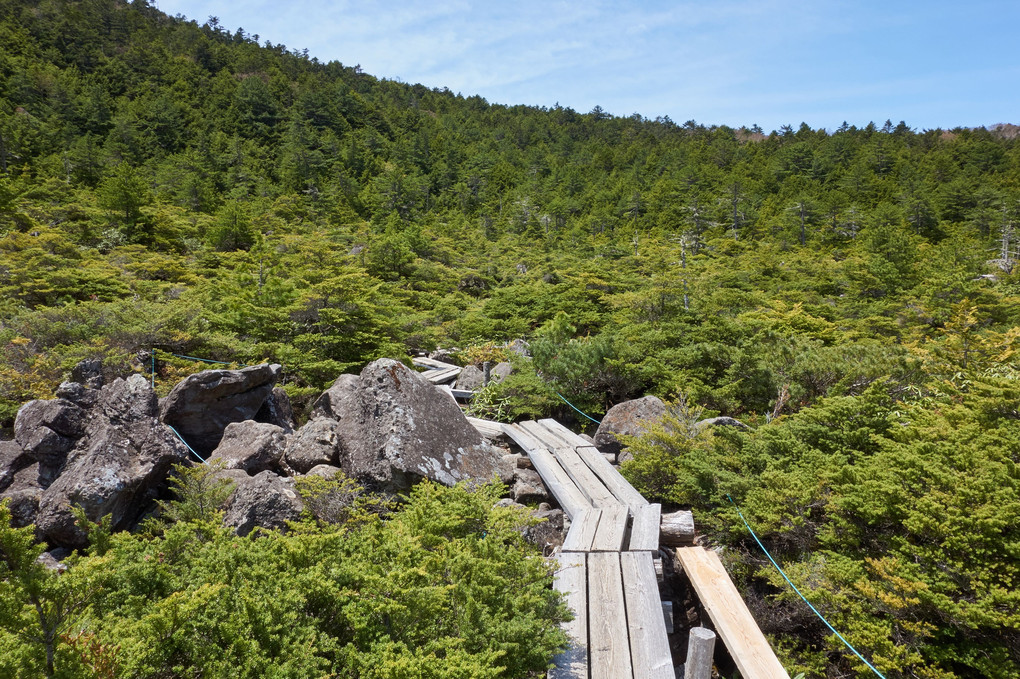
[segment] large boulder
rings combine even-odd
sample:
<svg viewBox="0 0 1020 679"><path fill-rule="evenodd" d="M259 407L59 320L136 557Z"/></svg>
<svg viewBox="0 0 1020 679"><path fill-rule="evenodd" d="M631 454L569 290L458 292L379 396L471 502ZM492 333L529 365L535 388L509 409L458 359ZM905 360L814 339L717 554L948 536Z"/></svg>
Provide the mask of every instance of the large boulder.
<svg viewBox="0 0 1020 679"><path fill-rule="evenodd" d="M15 441L0 441L0 495L14 482L15 475L25 468L33 464L33 458Z"/></svg>
<svg viewBox="0 0 1020 679"><path fill-rule="evenodd" d="M286 442L283 429L275 425L248 420L228 424L218 446L208 459L209 463L222 463L223 469L240 469L253 476L264 471L286 472L290 471L282 463Z"/></svg>
<svg viewBox="0 0 1020 679"><path fill-rule="evenodd" d="M293 432L296 427L296 421L292 405L289 398L283 388L277 386L273 388L269 396L254 417L254 421L280 426L286 434Z"/></svg>
<svg viewBox="0 0 1020 679"><path fill-rule="evenodd" d="M7 501L11 514L11 522L13 527L17 528L27 526L36 522L41 497L44 489L39 482L39 463L34 463L14 474L9 485L0 497Z"/></svg>
<svg viewBox="0 0 1020 679"><path fill-rule="evenodd" d="M14 428L15 439L25 453L40 463L40 477L47 486L59 473L69 452L84 434L87 411L70 401L63 399L30 401L21 407L16 416Z"/></svg>
<svg viewBox="0 0 1020 679"><path fill-rule="evenodd" d="M619 435L638 436L644 433L652 426L660 422L666 411L665 404L656 396L647 396L624 402L612 407L603 418L594 438L595 444L601 452L619 457L622 446L617 437Z"/></svg>
<svg viewBox="0 0 1020 679"><path fill-rule="evenodd" d="M340 442L337 432L338 422L332 418L318 417L312 419L288 438L285 455L286 462L294 471L304 474L319 465L336 465L339 459Z"/></svg>
<svg viewBox="0 0 1020 679"><path fill-rule="evenodd" d="M270 471L264 471L252 477L242 476L236 472L227 471L223 473L237 484L233 494L228 500L224 518L225 525L232 527L238 535L245 536L257 527L277 529L285 527L286 522L298 519L303 509L303 504L295 488L294 479L281 477Z"/></svg>
<svg viewBox="0 0 1020 679"><path fill-rule="evenodd" d="M207 370L192 375L177 384L160 405L159 419L172 427L198 452L203 455L211 453L218 445L228 424L253 419L270 396L282 370L280 365L264 364L236 370Z"/></svg>
<svg viewBox="0 0 1020 679"><path fill-rule="evenodd" d="M721 427L726 426L735 428L746 431L751 429L748 425L734 418L725 416L718 416L720 417L709 418L698 421L695 425L695 429L699 431L711 427Z"/></svg>
<svg viewBox="0 0 1020 679"><path fill-rule="evenodd" d="M488 481L499 472L499 455L469 423L453 399L439 391L422 376L395 360L383 359L369 364L359 376L343 375L316 401L314 413L336 419L340 450L340 466L350 476L367 487L388 491L406 490L418 479L427 478L450 486L462 480Z"/></svg>
<svg viewBox="0 0 1020 679"><path fill-rule="evenodd" d="M39 532L50 543L73 548L85 546L85 535L76 525L71 509L74 505L82 507L89 519L95 521L107 514L112 515L112 527L116 530L129 528L164 488L171 465L188 459L188 448L165 426L157 420L157 398L144 376L134 375L126 380L118 379L101 389L96 407L92 410L83 436L68 455L60 476L42 492L36 524Z"/></svg>
<svg viewBox="0 0 1020 679"><path fill-rule="evenodd" d="M484 375L482 370L472 364L464 367L457 377L456 388L460 390L475 391L482 389L484 379Z"/></svg>

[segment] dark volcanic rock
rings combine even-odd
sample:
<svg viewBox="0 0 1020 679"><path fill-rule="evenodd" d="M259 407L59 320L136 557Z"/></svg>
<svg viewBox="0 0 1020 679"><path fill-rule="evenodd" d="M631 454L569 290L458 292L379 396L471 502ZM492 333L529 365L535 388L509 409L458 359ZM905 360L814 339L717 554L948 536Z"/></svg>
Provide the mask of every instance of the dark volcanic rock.
<svg viewBox="0 0 1020 679"><path fill-rule="evenodd" d="M102 388L85 430L85 434L69 454L61 474L41 495L37 523L38 530L49 542L68 547L84 547L86 537L77 526L70 510L71 505L81 506L93 522L106 514L112 514L112 527L116 530L129 528L151 500L164 487L171 464L186 461L188 450L170 430L157 420L157 399L144 376L135 375L125 380L119 379Z"/></svg>
<svg viewBox="0 0 1020 679"><path fill-rule="evenodd" d="M274 387L272 391L253 419L257 422L272 424L281 427L285 433L291 433L296 428L296 423L292 405L285 391L280 387Z"/></svg>
<svg viewBox="0 0 1020 679"><path fill-rule="evenodd" d="M27 526L36 522L41 497L44 490L39 482L39 463L34 463L14 474L10 484L0 497L8 501L11 517L12 526L16 528Z"/></svg>
<svg viewBox="0 0 1020 679"><path fill-rule="evenodd" d="M275 425L248 420L227 425L219 445L208 459L209 463L222 462L224 469L242 469L251 476L269 470L280 472L290 471L281 464L286 446L286 442L283 429Z"/></svg>
<svg viewBox="0 0 1020 679"><path fill-rule="evenodd" d="M60 384L55 393L58 399L63 399L69 401L82 408L88 409L94 406L98 399L99 391L96 389L89 388L77 382L64 382Z"/></svg>
<svg viewBox="0 0 1020 679"><path fill-rule="evenodd" d="M315 413L337 419L337 434L340 441L340 466L350 476L370 488L392 491L406 489L418 478L427 478L448 485L464 480L490 480L498 473L499 455L468 422L455 402L414 371L394 360L385 359L372 362L359 376L343 375L315 403Z"/></svg>
<svg viewBox="0 0 1020 679"><path fill-rule="evenodd" d="M13 482L16 474L33 463L33 458L21 448L17 441L0 441L0 493L7 489Z"/></svg>
<svg viewBox="0 0 1020 679"><path fill-rule="evenodd" d="M515 480L513 484L511 493L514 500L522 504L536 504L550 501L549 493L537 472L529 469L516 469L515 474Z"/></svg>
<svg viewBox="0 0 1020 679"><path fill-rule="evenodd" d="M27 403L20 408L17 414L14 427L15 439L24 451L42 465L41 476L49 482L55 477L63 465L68 453L85 432L86 411L70 401L62 399L55 400L34 400Z"/></svg>
<svg viewBox="0 0 1020 679"><path fill-rule="evenodd" d="M160 404L160 420L176 429L189 444L202 455L206 455L216 448L228 424L253 419L271 394L282 369L280 365L263 364L238 370L210 370L193 374L178 384Z"/></svg>
<svg viewBox="0 0 1020 679"><path fill-rule="evenodd" d="M225 473L238 484L228 502L224 518L225 525L232 527L238 535L245 536L257 527L272 528L283 528L287 521L297 520L304 507L295 488L294 479L281 477L269 471L264 471L252 477L242 477L236 474Z"/></svg>
<svg viewBox="0 0 1020 679"><path fill-rule="evenodd" d="M298 473L307 473L314 467L321 465L337 464L339 458L340 442L337 433L338 422L334 419L322 417L312 419L291 436L287 441L285 459L288 465Z"/></svg>
<svg viewBox="0 0 1020 679"><path fill-rule="evenodd" d="M639 436L661 420L666 411L665 406L661 400L654 396L645 397L624 402L610 408L604 417L594 437L595 444L602 452L619 456L621 445L617 438L618 434L633 436Z"/></svg>
<svg viewBox="0 0 1020 679"><path fill-rule="evenodd" d="M73 382L82 384L91 389L98 390L104 385L103 368L103 362L101 358L84 359L76 364L72 370L72 378Z"/></svg>
<svg viewBox="0 0 1020 679"><path fill-rule="evenodd" d="M468 365L463 368L456 381L456 388L462 390L475 391L480 390L483 386L483 380L484 376L483 371L474 365Z"/></svg>

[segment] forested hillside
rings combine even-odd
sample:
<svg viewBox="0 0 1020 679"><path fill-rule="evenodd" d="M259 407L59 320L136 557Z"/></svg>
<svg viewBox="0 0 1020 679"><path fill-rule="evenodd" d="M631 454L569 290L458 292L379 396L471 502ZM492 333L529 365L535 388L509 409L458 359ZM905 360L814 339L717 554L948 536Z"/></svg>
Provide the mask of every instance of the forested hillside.
<svg viewBox="0 0 1020 679"><path fill-rule="evenodd" d="M1011 127L918 131L901 122L845 124L834 131L787 127L769 133L606 113L492 104L481 98L386 80L218 25L168 17L146 3L111 0L0 2L0 424L9 428L20 403L51 395L78 360L99 356L110 376L149 370L154 347L160 393L196 366L170 353L251 364L265 359L284 364L287 391L298 405L373 358L457 346L464 361L498 356L503 341L527 338L534 358L517 360L515 375L480 395L474 409L489 417L572 415L556 392L596 417L616 402L650 392L677 404L673 425L640 442L626 472L649 497L691 508L711 540L727 545L726 558L791 669L819 676L870 676L772 571L727 500L729 494L811 601L888 677L1014 677L1020 674L1020 388L1017 352L1020 347L1020 146ZM731 415L755 427L748 433L697 431L689 422L713 414Z"/></svg>

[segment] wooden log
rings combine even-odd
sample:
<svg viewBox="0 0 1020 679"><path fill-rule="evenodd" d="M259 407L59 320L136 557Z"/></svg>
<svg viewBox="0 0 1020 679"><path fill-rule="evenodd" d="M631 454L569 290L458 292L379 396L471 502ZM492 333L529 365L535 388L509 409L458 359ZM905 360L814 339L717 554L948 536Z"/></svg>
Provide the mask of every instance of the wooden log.
<svg viewBox="0 0 1020 679"><path fill-rule="evenodd" d="M565 651L553 658L554 667L548 671L548 679L588 679L588 627L586 555L582 553L562 553L556 556L558 567L554 577L554 588L565 595L566 604L574 612L574 620L564 623L563 627L569 638L569 645Z"/></svg>
<svg viewBox="0 0 1020 679"><path fill-rule="evenodd" d="M695 546L676 549L679 561L702 605L712 621L716 632L725 645L743 679L767 679L790 678L777 658L727 573L716 553Z"/></svg>
<svg viewBox="0 0 1020 679"><path fill-rule="evenodd" d="M587 555L588 563L588 588L590 675L591 679L633 679L630 650L625 611L625 602L619 552L594 552Z"/></svg>
<svg viewBox="0 0 1020 679"><path fill-rule="evenodd" d="M603 507L591 548L592 551L612 551L617 552L622 550L625 542L628 517L628 509L622 505Z"/></svg>
<svg viewBox="0 0 1020 679"><path fill-rule="evenodd" d="M577 516L573 517L562 547L563 552L587 552L592 551L592 546L603 510L591 508L580 512Z"/></svg>
<svg viewBox="0 0 1020 679"><path fill-rule="evenodd" d="M673 547L689 545L693 543L695 535L693 516L689 510L681 510L668 514L661 515L660 525L660 541L663 545Z"/></svg>
<svg viewBox="0 0 1020 679"><path fill-rule="evenodd" d="M620 554L631 654L634 676L649 679L675 679L675 673L660 600L650 552L624 552Z"/></svg>
<svg viewBox="0 0 1020 679"><path fill-rule="evenodd" d="M711 679L716 635L712 630L702 627L693 627L690 632L687 655L684 671L684 679Z"/></svg>
<svg viewBox="0 0 1020 679"><path fill-rule="evenodd" d="M659 548L660 520L661 505L657 504L649 504L634 511L634 517L628 549L630 551L644 551L657 552Z"/></svg>

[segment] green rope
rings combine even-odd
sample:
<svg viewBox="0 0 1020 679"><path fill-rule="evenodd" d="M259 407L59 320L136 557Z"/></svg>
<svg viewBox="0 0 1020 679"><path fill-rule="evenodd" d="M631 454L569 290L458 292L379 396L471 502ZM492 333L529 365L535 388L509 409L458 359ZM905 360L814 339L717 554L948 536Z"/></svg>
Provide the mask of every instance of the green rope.
<svg viewBox="0 0 1020 679"><path fill-rule="evenodd" d="M166 425L177 437L188 449L197 459L203 463L206 463L206 460L199 455L185 440L173 426Z"/></svg>
<svg viewBox="0 0 1020 679"><path fill-rule="evenodd" d="M869 668L881 679L886 678L834 628L825 618L808 600L781 568L762 543L751 527L730 495L727 494L727 497L736 510L744 524L754 539L779 573L792 588L824 624Z"/></svg>
<svg viewBox="0 0 1020 679"><path fill-rule="evenodd" d="M571 403L558 392L555 394L565 403L578 413L589 420L600 426L601 422L591 417L579 409Z"/></svg>

